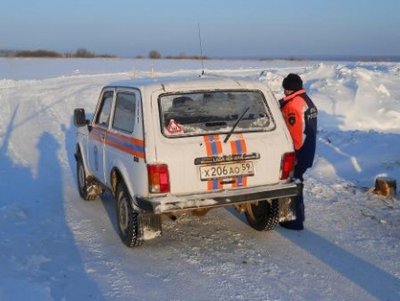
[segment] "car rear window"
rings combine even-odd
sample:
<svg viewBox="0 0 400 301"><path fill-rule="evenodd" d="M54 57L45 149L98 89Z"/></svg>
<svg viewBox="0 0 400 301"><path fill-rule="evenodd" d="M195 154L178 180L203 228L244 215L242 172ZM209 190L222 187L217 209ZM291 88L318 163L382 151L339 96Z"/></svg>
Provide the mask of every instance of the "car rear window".
<svg viewBox="0 0 400 301"><path fill-rule="evenodd" d="M177 94L164 94L160 96L159 101L160 115L163 134L168 137L194 136L215 133L229 133L237 122L234 132L265 131L274 129L274 123L264 97L261 91L219 91L205 91Z"/></svg>

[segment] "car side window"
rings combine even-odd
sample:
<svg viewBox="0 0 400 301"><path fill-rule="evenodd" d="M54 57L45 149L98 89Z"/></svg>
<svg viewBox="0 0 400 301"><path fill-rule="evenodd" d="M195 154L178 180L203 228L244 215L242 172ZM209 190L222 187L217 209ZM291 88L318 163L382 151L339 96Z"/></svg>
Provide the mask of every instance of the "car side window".
<svg viewBox="0 0 400 301"><path fill-rule="evenodd" d="M106 127L108 127L110 120L111 109L112 105L113 97L113 91L108 91L104 93L102 98L101 107L96 119L96 124Z"/></svg>
<svg viewBox="0 0 400 301"><path fill-rule="evenodd" d="M118 92L116 99L115 111L113 121L113 129L114 129L129 133L132 133L134 129L135 116L136 104L136 96L134 93L124 92Z"/></svg>

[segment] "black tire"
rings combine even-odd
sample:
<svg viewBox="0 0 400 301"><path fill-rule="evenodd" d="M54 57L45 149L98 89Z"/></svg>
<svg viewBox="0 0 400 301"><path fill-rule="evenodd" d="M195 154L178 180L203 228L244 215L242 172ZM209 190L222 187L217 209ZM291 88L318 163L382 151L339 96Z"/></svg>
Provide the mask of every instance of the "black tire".
<svg viewBox="0 0 400 301"><path fill-rule="evenodd" d="M80 195L84 200L89 201L96 199L99 195L96 193L90 193L89 186L89 181L90 181L87 176L86 173L80 154L77 157L77 180L78 190Z"/></svg>
<svg viewBox="0 0 400 301"><path fill-rule="evenodd" d="M248 204L246 208L245 215L248 222L250 226L256 230L261 231L269 231L275 229L279 222L279 205L278 200L272 200L271 203L265 200L266 201L260 201L256 204Z"/></svg>
<svg viewBox="0 0 400 301"><path fill-rule="evenodd" d="M139 219L139 214L133 209L132 205L132 201L130 196L124 184L118 182L116 197L117 216L117 220L120 237L124 244L128 247L133 247L141 245L143 242L142 237L142 230L140 226Z"/></svg>

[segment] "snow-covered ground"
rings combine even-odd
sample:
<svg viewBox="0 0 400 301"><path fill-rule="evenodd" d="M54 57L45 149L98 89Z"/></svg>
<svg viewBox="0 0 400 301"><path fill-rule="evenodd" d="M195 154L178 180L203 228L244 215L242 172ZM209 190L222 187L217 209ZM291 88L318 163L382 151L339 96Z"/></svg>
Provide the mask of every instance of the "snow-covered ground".
<svg viewBox="0 0 400 301"><path fill-rule="evenodd" d="M279 227L273 232L255 232L234 210L216 209L204 217L181 216L177 221L165 220L163 236L138 248L128 249L121 243L117 233L115 213L112 197L108 193L96 202L85 202L80 199L75 186L75 162L73 157L75 130L71 122L74 107L85 107L88 112L94 109L101 86L113 80L134 77L200 74L201 64L197 61L105 60L66 60L0 59L0 300L396 300L400 300L400 204L398 198L384 198L369 192L377 176L387 176L400 180L400 63L296 62L274 61L205 61L207 72L237 77L257 77L262 70L267 70L261 80L267 82L277 97L281 97L281 80L288 72L296 72L303 76L306 88L320 110L317 155L314 167L307 173L305 187L306 221L304 231L291 231Z"/></svg>

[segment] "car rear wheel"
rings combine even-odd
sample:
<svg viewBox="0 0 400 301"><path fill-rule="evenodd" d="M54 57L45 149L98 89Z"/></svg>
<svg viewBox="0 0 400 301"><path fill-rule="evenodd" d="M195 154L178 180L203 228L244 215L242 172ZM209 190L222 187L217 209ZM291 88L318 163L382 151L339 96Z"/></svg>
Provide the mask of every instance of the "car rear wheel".
<svg viewBox="0 0 400 301"><path fill-rule="evenodd" d="M126 246L131 247L139 246L146 240L153 239L161 235L161 219L159 215L149 214L140 214L132 207L132 199L126 187L123 183L119 183L117 187L116 199L117 207L117 219L119 232L121 239Z"/></svg>
<svg viewBox="0 0 400 301"><path fill-rule="evenodd" d="M274 200L270 201L264 200L266 201L260 201L256 203L247 204L246 208L245 215L248 222L251 227L259 231L267 231L275 229L279 222L279 205L278 200Z"/></svg>
<svg viewBox="0 0 400 301"><path fill-rule="evenodd" d="M142 240L140 236L140 232L138 218L138 213L133 209L131 199L124 184L119 183L117 187L116 201L117 209L117 218L118 226L120 237L124 244L129 247L133 247L138 246L142 244Z"/></svg>

